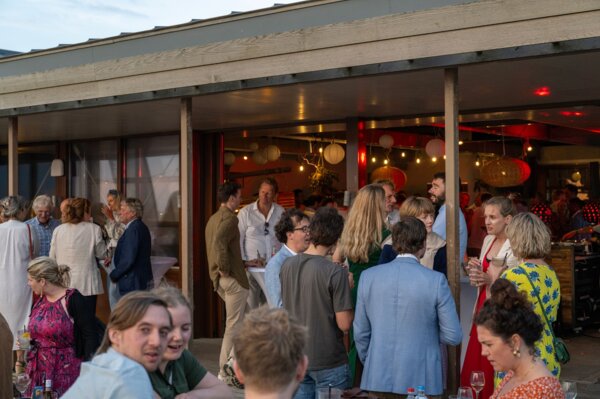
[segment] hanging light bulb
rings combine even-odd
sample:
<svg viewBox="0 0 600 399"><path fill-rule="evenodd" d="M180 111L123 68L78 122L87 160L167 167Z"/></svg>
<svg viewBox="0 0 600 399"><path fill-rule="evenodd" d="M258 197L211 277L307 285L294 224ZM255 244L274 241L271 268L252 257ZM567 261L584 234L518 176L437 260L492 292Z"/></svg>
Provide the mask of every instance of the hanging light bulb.
<svg viewBox="0 0 600 399"><path fill-rule="evenodd" d="M530 152L534 149L533 148L530 144L527 148L527 151Z"/></svg>
<svg viewBox="0 0 600 399"><path fill-rule="evenodd" d="M419 164L421 163L421 160L418 156L416 159L416 163Z"/></svg>
<svg viewBox="0 0 600 399"><path fill-rule="evenodd" d="M384 165L388 165L389 162L388 159L386 159L383 161Z"/></svg>
<svg viewBox="0 0 600 399"><path fill-rule="evenodd" d="M401 153L401 157L404 158L406 157L406 154L403 150Z"/></svg>
<svg viewBox="0 0 600 399"><path fill-rule="evenodd" d="M244 160L248 160L248 156L244 155L243 158Z"/></svg>
<svg viewBox="0 0 600 399"><path fill-rule="evenodd" d="M319 153L322 153L323 151L323 147L319 147Z"/></svg>
<svg viewBox="0 0 600 399"><path fill-rule="evenodd" d="M443 159L446 160L446 155L443 155Z"/></svg>
<svg viewBox="0 0 600 399"><path fill-rule="evenodd" d="M458 143L459 145L463 145L465 143L461 140L459 140Z"/></svg>
<svg viewBox="0 0 600 399"><path fill-rule="evenodd" d="M304 171L304 165L300 165L299 167L299 171L302 172Z"/></svg>
<svg viewBox="0 0 600 399"><path fill-rule="evenodd" d="M432 162L436 163L437 161L437 157L432 157L431 160Z"/></svg>
<svg viewBox="0 0 600 399"><path fill-rule="evenodd" d="M478 158L475 163L475 166L479 167L480 166L480 162L479 158Z"/></svg>
<svg viewBox="0 0 600 399"><path fill-rule="evenodd" d="M377 161L376 157L372 157L371 161L373 162L371 163L375 163Z"/></svg>

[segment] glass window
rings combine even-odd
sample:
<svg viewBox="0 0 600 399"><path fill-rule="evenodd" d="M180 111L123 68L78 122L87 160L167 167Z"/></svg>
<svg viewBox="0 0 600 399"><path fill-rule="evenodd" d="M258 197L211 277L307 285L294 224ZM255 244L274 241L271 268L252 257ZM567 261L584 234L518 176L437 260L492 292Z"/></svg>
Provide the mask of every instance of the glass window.
<svg viewBox="0 0 600 399"><path fill-rule="evenodd" d="M96 219L100 217L100 203L105 203L108 190L117 188L118 166L117 160L118 148L118 142L115 140L104 140L102 141L91 141L72 143L70 147L70 197L80 197L89 199L93 205L92 210L92 216Z"/></svg>
<svg viewBox="0 0 600 399"><path fill-rule="evenodd" d="M180 206L179 191L179 136L175 135L138 138L127 140L126 183L126 196L139 198L144 206L143 220L150 229L152 237L152 255L178 257L179 253L179 210Z"/></svg>
<svg viewBox="0 0 600 399"><path fill-rule="evenodd" d="M53 143L49 145L27 145L19 146L18 153L18 194L28 200L32 200L36 195L45 194L52 196L55 194L55 178L50 176L50 166L56 154L56 147ZM0 152L0 182L0 197L5 197L8 193L8 154L6 146Z"/></svg>

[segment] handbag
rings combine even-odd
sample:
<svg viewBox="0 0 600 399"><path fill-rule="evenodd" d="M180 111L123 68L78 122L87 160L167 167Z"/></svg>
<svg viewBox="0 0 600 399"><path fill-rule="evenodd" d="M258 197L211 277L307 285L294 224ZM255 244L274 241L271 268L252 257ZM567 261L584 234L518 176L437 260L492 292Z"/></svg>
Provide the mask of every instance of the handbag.
<svg viewBox="0 0 600 399"><path fill-rule="evenodd" d="M542 311L542 314L549 328L552 335L553 340L553 344L557 361L561 364L567 364L570 360L570 355L568 351L567 347L564 341L560 338L555 336L552 325L549 321L542 306L542 303L537 290L536 289L527 272L520 265L518 269L521 269L527 278L538 300L538 303Z"/></svg>

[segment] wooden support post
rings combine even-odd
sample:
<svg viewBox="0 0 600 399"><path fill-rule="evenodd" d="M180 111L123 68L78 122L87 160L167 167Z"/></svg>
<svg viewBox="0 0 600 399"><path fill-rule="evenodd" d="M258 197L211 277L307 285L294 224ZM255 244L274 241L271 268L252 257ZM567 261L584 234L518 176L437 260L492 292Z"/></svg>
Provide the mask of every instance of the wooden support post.
<svg viewBox="0 0 600 399"><path fill-rule="evenodd" d="M192 100L189 98L182 98L180 106L180 202L181 206L180 219L180 257L181 283L182 291L191 303L194 303L193 298L193 233L192 190L192 152L193 148L192 143L193 134L192 123Z"/></svg>
<svg viewBox="0 0 600 399"><path fill-rule="evenodd" d="M17 117L10 117L8 124L8 195L18 195L18 121Z"/></svg>
<svg viewBox="0 0 600 399"><path fill-rule="evenodd" d="M459 238L459 159L458 136L458 68L449 68L445 70L444 95L445 121L445 137L446 159L445 163L446 177L445 183L446 189L446 210L447 274L451 290L455 300L457 313L460 314L460 270L461 266ZM448 392L456 392L460 383L460 359L461 351L460 346L449 347L448 378Z"/></svg>

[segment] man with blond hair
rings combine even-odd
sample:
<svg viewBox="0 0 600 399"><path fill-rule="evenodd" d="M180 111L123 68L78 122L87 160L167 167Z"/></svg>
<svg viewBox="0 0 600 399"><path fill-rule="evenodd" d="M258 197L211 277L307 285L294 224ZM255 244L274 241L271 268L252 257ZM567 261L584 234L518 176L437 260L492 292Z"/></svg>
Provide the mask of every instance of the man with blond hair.
<svg viewBox="0 0 600 399"><path fill-rule="evenodd" d="M238 378L245 386L245 398L251 399L255 398L274 397L282 399L288 399L292 397L300 382L304 377L308 364L308 359L304 351L307 338L306 328L289 316L288 312L283 309L270 309L264 306L247 313L241 327L236 330L233 338L235 359L234 364L234 369Z"/></svg>

